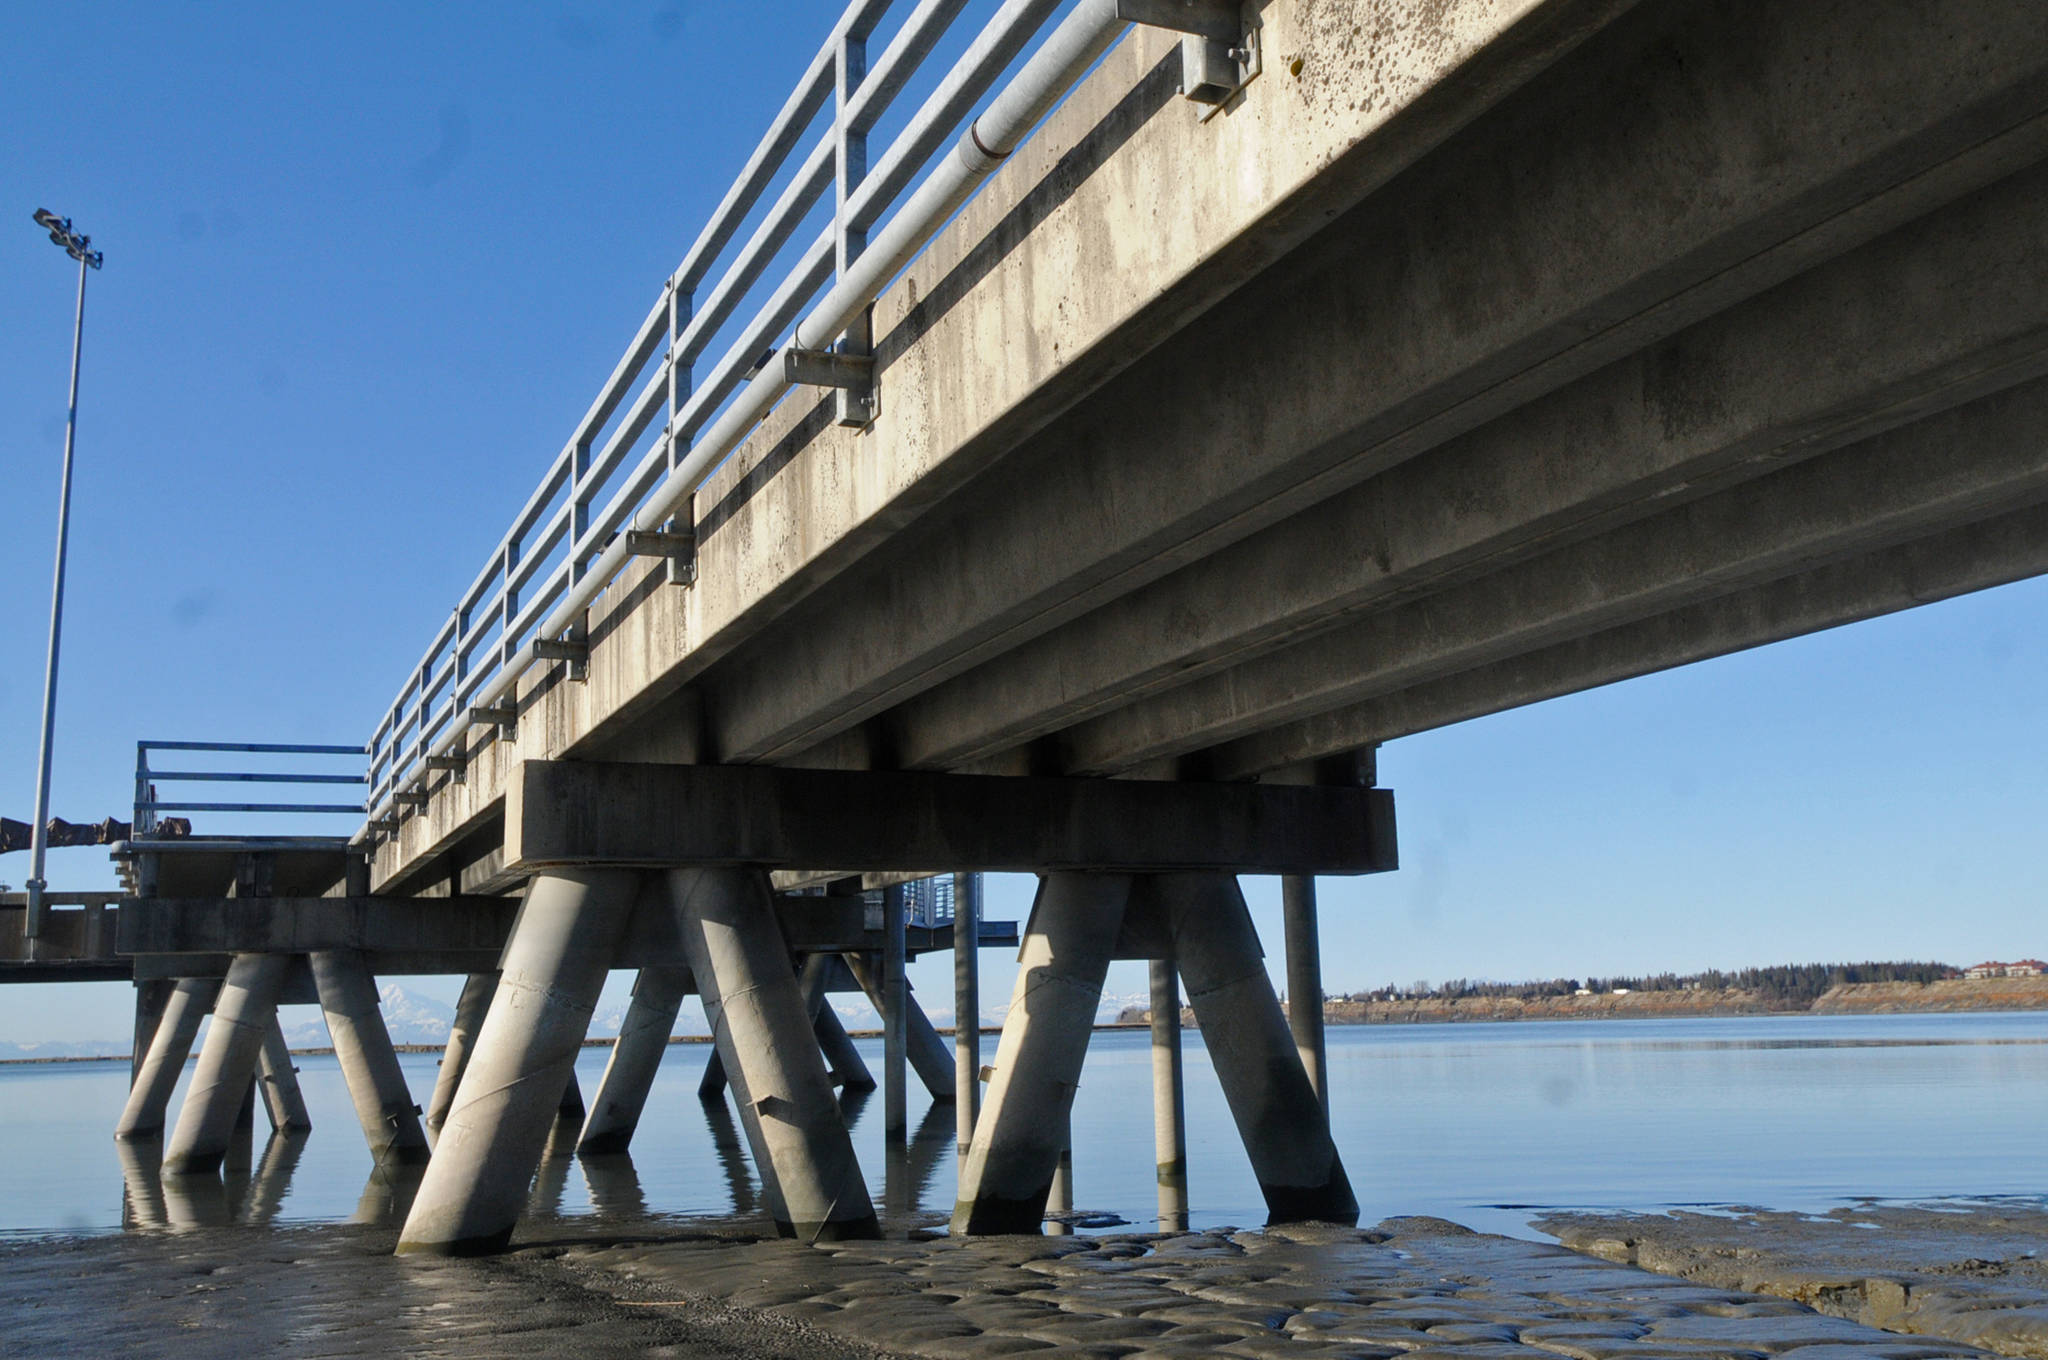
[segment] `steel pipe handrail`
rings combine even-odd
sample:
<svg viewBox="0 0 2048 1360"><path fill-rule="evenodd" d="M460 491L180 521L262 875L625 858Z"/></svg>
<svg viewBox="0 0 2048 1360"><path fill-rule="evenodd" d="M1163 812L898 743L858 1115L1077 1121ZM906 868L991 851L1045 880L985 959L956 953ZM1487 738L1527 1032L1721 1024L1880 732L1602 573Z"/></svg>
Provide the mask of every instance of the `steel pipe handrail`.
<svg viewBox="0 0 2048 1360"><path fill-rule="evenodd" d="M782 282L740 330L699 386L689 386L690 371L704 344L722 330L832 182L839 148L874 125L963 8L966 0L922 0L861 83L840 92L826 136L802 160L716 282L703 310L692 310L693 296L834 95L842 50L866 42L890 0L857 0L846 10L661 293L591 406L387 709L369 744L370 806L381 818L427 756L446 756L467 736L470 709L499 707L538 656L537 639L564 636L630 560L627 532L661 530L792 387L779 362L757 366L763 352L833 345L1127 27L1117 0L1081 0L964 131L967 115L1058 8L1058 0L1008 0L982 29L865 177L846 174L831 227L796 258ZM667 419L653 445L622 475L629 454L653 428L665 404ZM925 169L951 138L952 154Z"/></svg>

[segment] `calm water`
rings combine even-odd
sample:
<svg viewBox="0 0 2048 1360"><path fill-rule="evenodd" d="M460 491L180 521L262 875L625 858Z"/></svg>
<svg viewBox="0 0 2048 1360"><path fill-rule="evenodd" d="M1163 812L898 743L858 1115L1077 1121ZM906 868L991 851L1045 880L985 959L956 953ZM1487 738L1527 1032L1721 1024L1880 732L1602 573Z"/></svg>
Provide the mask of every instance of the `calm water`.
<svg viewBox="0 0 2048 1360"><path fill-rule="evenodd" d="M1733 1203L1820 1210L1848 1199L2040 1194L2048 1188L2048 1014L1525 1023L1332 1029L1329 1038L1334 1122L1367 1224L1392 1214L1430 1214L1521 1236L1537 1208L1636 1208ZM127 1064L0 1067L0 1235L117 1231L123 1226L124 1166L110 1134L125 1095ZM549 1162L535 1187L534 1214L696 1218L752 1213L757 1187L734 1120L709 1121L694 1092L708 1045L672 1045L629 1160ZM331 1221L391 1212L392 1190L375 1177L332 1058L302 1057L301 1077L316 1131L296 1147L278 1143L251 1177L165 1199L144 1173L135 1182L143 1219ZM1075 1105L1076 1207L1150 1228L1154 1209L1148 1037L1139 1031L1097 1034ZM1197 1035L1189 1032L1186 1056L1191 1199L1195 1227L1263 1222L1262 1202ZM884 1154L879 1094L853 1109L855 1142L878 1206L896 1215L950 1209L955 1175L951 1107L927 1107L913 1075L913 1144L893 1161ZM436 1058L404 1058L416 1100L431 1092ZM608 1051L587 1050L578 1070L586 1096L594 1093ZM862 1043L871 1067L880 1072L879 1043Z"/></svg>

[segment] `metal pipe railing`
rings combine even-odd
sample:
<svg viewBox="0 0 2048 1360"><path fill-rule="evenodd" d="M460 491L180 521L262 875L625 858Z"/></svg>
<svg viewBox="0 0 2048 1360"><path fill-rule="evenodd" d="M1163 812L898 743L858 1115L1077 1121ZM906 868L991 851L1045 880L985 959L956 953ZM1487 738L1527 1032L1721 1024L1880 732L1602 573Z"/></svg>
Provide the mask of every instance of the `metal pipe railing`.
<svg viewBox="0 0 2048 1360"><path fill-rule="evenodd" d="M163 770L150 767L150 752L190 752L363 758L370 753L362 746L286 743L249 743L145 740L137 743L132 835L142 840L158 828L157 814L167 812L348 814L361 815L368 810L365 803L259 802L222 802L169 800L158 797L155 787L161 783L231 783L314 786L364 786L370 782L370 773L286 770Z"/></svg>
<svg viewBox="0 0 2048 1360"><path fill-rule="evenodd" d="M967 0L921 0L861 80L866 42L891 0L857 0L847 8L675 271L572 435L383 715L368 747L369 807L380 821L427 757L448 755L466 738L471 709L493 710L508 700L539 652L535 641L566 635L632 556L627 533L660 531L792 387L778 358L782 344L814 350L834 344L1129 25L1117 0L1080 0L963 132L968 115L1049 21L1060 0L1006 0L865 174L860 173L866 137L964 8ZM838 185L832 223L802 252L694 388L691 370L710 340L730 328L735 315L833 184ZM788 178L696 308L694 295L785 169ZM830 103L833 120L813 149L790 166L811 125ZM630 454L666 414L654 444L628 466ZM926 169L950 139L952 153Z"/></svg>

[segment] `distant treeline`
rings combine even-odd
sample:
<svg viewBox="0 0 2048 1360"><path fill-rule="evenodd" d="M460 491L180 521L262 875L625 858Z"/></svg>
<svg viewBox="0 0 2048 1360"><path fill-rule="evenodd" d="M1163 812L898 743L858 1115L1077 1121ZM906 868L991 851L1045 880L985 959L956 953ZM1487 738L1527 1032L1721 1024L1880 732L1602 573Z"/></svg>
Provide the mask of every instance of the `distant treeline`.
<svg viewBox="0 0 2048 1360"><path fill-rule="evenodd" d="M1501 983L1454 979L1433 987L1425 982L1381 988L1341 998L1357 1002L1397 999L1519 998L1527 1000L1575 995L1583 990L1591 993L1697 991L1739 991L1752 993L1771 1006L1807 1007L1835 986L1856 983L1901 982L1923 983L1962 976L1960 970L1944 963L1911 961L1781 965L1680 975L1669 972L1646 977L1564 978L1525 982Z"/></svg>

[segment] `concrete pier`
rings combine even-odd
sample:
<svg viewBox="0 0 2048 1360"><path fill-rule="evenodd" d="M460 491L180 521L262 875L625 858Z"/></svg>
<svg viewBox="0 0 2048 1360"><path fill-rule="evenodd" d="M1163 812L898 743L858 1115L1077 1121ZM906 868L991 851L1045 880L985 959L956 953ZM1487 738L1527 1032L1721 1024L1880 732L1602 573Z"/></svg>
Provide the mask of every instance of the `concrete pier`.
<svg viewBox="0 0 2048 1360"><path fill-rule="evenodd" d="M1282 877L1283 927L1288 1004L1285 1012L1303 1067L1327 1114L1329 1103L1327 1081L1318 913L1315 882L1313 876L1287 875Z"/></svg>
<svg viewBox="0 0 2048 1360"><path fill-rule="evenodd" d="M257 1090L261 1093L273 1132L302 1134L311 1130L312 1125L286 1039L273 1011L272 1020L264 1036L257 1067Z"/></svg>
<svg viewBox="0 0 2048 1360"><path fill-rule="evenodd" d="M721 1100L727 1084L727 1074L721 1053L715 1046L709 1051L696 1092L701 1100Z"/></svg>
<svg viewBox="0 0 2048 1360"><path fill-rule="evenodd" d="M980 1102L980 1014L978 958L981 905L981 880L978 874L965 872L954 875L954 902L953 947L955 971L955 1003L954 1084L957 1145L962 1165L971 1142Z"/></svg>
<svg viewBox="0 0 2048 1360"><path fill-rule="evenodd" d="M916 1073L931 1099L943 1103L955 1100L955 1065L943 1041L906 981L902 990L902 1054L908 1070ZM846 959L849 969L871 1002L886 1020L889 994L871 959L857 954L847 954Z"/></svg>
<svg viewBox="0 0 2048 1360"><path fill-rule="evenodd" d="M966 1161L950 1229L956 1234L1038 1233L1063 1150L1073 1098L1131 885L1130 876L1059 873L1043 878L1021 949L1019 973L993 1065L994 1071Z"/></svg>
<svg viewBox="0 0 2048 1360"><path fill-rule="evenodd" d="M775 919L765 873L735 869L678 869L665 876L670 903L762 1180L768 1209L780 1233L810 1241L877 1237L878 1223Z"/></svg>
<svg viewBox="0 0 2048 1360"><path fill-rule="evenodd" d="M468 974L458 999L447 1042L425 1118L426 1132L436 1137L452 1106L464 1070L498 984L499 974L495 971Z"/></svg>
<svg viewBox="0 0 2048 1360"><path fill-rule="evenodd" d="M1158 875L1146 885L1153 901L1162 908L1177 964L1214 1067L1274 1222L1305 1221L1355 1222L1359 1210L1329 1131L1328 1118L1302 1065L1263 962L1263 951L1234 876L1219 874Z"/></svg>
<svg viewBox="0 0 2048 1360"><path fill-rule="evenodd" d="M201 1025L221 986L216 978L179 978L170 994L146 1055L132 1079L131 1091L115 1131L117 1140L134 1141L160 1137L164 1130L168 1105Z"/></svg>
<svg viewBox="0 0 2048 1360"><path fill-rule="evenodd" d="M1179 987L1174 962L1170 959L1150 960L1150 1022L1156 1174L1159 1226L1161 1232L1182 1232L1188 1229L1189 1208L1186 1157L1184 1080Z"/></svg>
<svg viewBox="0 0 2048 1360"><path fill-rule="evenodd" d="M908 1133L906 1064L908 1045L906 1014L909 999L906 976L906 893L899 883L884 890L884 922L878 994L871 994L881 1015L884 1032L884 1073L885 1137L892 1147L901 1143Z"/></svg>
<svg viewBox="0 0 2048 1360"><path fill-rule="evenodd" d="M845 1091L854 1092L874 1091L877 1083L840 1019L827 1000L814 1013L813 1030L825 1059L834 1085Z"/></svg>
<svg viewBox="0 0 2048 1360"><path fill-rule="evenodd" d="M1065 1132L1055 1173L1048 1192L1045 1214L1047 1235L1072 1236L1073 1228L1070 1219L1074 1209L1072 1140L1070 1124Z"/></svg>
<svg viewBox="0 0 2048 1360"><path fill-rule="evenodd" d="M135 983L135 1010L131 1056L131 1091L136 1085L163 1014L176 985L173 981L166 979L139 981Z"/></svg>
<svg viewBox="0 0 2048 1360"><path fill-rule="evenodd" d="M220 1169L249 1096L266 1036L275 1024L276 1006L291 958L281 954L241 954L234 957L215 1004L213 1018L173 1133L165 1146L164 1169L169 1175L214 1174Z"/></svg>
<svg viewBox="0 0 2048 1360"><path fill-rule="evenodd" d="M547 872L534 878L505 951L501 980L441 1134L441 1140L405 1221L397 1251L474 1255L500 1249L509 1241L545 1146L595 1004L633 910L642 876L629 870Z"/></svg>
<svg viewBox="0 0 2048 1360"><path fill-rule="evenodd" d="M814 954L806 959L799 982L811 1019L813 1031L827 1065L829 1077L835 1088L854 1092L874 1090L877 1084L830 1003L827 984L834 971L842 965L834 955Z"/></svg>
<svg viewBox="0 0 2048 1360"><path fill-rule="evenodd" d="M351 950L315 951L308 956L318 996L342 1072L366 1140L375 1162L420 1163L427 1159L427 1142L382 1016L376 984L360 954Z"/></svg>
<svg viewBox="0 0 2048 1360"><path fill-rule="evenodd" d="M576 1147L583 1155L617 1153L627 1151L660 1065L667 1052L679 1007L692 986L688 970L672 967L644 967L637 976L626 1014Z"/></svg>

